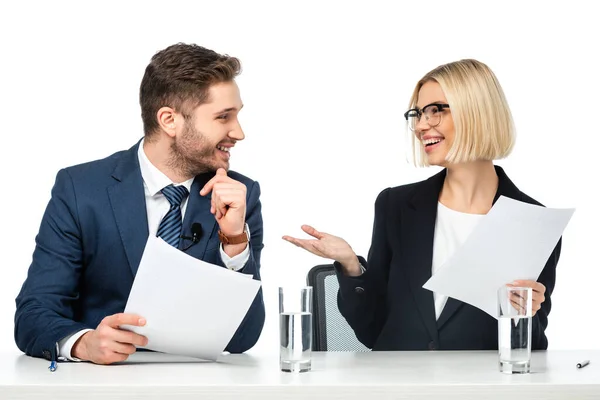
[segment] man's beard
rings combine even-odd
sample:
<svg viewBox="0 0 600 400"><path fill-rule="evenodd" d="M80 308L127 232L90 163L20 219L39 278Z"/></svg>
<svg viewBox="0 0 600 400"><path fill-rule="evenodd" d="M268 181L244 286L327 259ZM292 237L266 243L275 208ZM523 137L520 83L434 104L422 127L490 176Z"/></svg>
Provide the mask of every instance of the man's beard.
<svg viewBox="0 0 600 400"><path fill-rule="evenodd" d="M179 139L175 139L171 146L171 153L168 162L168 166L185 176L193 177L206 172L214 172L221 167L228 169L228 165L224 166L216 159L215 154L216 144L211 144L205 136L194 128L191 123L186 125L185 130Z"/></svg>

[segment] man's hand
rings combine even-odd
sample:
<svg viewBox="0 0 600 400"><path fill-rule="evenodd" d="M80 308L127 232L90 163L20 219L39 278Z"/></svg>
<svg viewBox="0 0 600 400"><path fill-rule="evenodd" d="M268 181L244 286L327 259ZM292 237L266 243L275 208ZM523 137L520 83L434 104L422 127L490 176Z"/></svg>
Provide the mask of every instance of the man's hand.
<svg viewBox="0 0 600 400"><path fill-rule="evenodd" d="M79 338L72 348L72 356L85 361L90 361L97 364L109 364L126 360L131 354L135 353L136 349L135 345L140 346L146 346L148 341L146 337L132 332L120 329L119 325L145 326L146 322L145 319L137 315L121 313L105 317L95 330L87 332Z"/></svg>
<svg viewBox="0 0 600 400"><path fill-rule="evenodd" d="M245 185L227 176L227 172L222 168L217 170L216 175L200 190L200 195L204 196L212 192L211 199L211 212L215 217L220 229L222 233L228 236L234 236L244 233L246 210L246 195L247 189ZM222 249L231 257L232 257L242 252L246 247L248 243L244 243L236 245L225 245Z"/></svg>

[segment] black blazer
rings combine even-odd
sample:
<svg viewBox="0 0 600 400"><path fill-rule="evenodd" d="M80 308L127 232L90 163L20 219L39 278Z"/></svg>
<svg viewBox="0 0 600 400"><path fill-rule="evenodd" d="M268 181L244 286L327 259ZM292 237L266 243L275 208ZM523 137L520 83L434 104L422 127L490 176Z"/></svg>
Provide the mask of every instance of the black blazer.
<svg viewBox="0 0 600 400"><path fill-rule="evenodd" d="M446 169L426 180L383 190L376 200L372 242L367 261L359 257L366 270L360 277L349 277L343 274L339 263L335 263L340 289L338 293L339 309L364 345L375 350L490 350L499 348L497 320L477 308L450 297L436 322L433 293L421 287L431 276L434 232L439 195L446 175ZM548 344L544 331L547 325L551 304L551 296L555 283L555 270L560 255L561 239L559 241L537 280L546 286L545 300L533 319L532 340L532 349L546 349ZM520 191L509 179L501 167L495 166L499 181L494 203L501 195L531 204L542 205ZM474 275L472 284L476 284L478 278Z"/></svg>

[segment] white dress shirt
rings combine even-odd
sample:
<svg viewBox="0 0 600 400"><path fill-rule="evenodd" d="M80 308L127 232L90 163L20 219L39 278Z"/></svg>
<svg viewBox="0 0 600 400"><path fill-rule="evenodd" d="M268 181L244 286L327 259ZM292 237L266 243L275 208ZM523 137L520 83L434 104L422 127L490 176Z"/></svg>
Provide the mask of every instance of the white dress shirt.
<svg viewBox="0 0 600 400"><path fill-rule="evenodd" d="M160 223L170 208L170 204L161 191L166 186L172 184L176 186L185 186L189 193L194 179L193 177L188 180L181 183L174 183L163 173L150 162L143 149L143 139L140 143L138 151L138 158L144 187L149 235L156 236ZM64 361L68 360L75 361L81 361L71 355L72 347L81 336L92 329L84 329L64 338L57 343L59 360ZM249 258L249 245L239 254L231 258L224 252L222 244L220 247L220 254L223 262L226 267L231 270L238 271L243 268ZM190 193L190 195L185 197L180 206L183 220L189 196L199 196L199 193Z"/></svg>
<svg viewBox="0 0 600 400"><path fill-rule="evenodd" d="M485 215L471 214L459 212L451 209L438 202L437 216L435 225L433 251L432 268L432 275L434 275L443 265L466 240L473 230ZM436 317L438 319L447 301L447 296L433 292Z"/></svg>

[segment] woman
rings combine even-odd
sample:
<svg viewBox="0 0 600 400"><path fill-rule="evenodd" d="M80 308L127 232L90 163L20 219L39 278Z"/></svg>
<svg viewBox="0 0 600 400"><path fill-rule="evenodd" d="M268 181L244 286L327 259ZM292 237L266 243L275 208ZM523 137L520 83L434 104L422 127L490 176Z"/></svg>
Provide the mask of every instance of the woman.
<svg viewBox="0 0 600 400"><path fill-rule="evenodd" d="M532 204L540 204L519 190L493 161L508 156L514 146L514 130L510 110L500 85L492 71L484 64L475 60L462 60L437 67L428 73L417 83L410 102L410 109L404 115L413 134L413 151L419 165L440 165L443 170L425 181L386 189L380 193L376 201L372 243L367 260L356 255L349 244L340 238L305 225L301 228L315 239L299 239L284 235L284 239L317 255L334 260L340 287L338 302L340 310L362 343L373 350L481 350L498 349L498 322L483 311L457 300L427 290L421 287L465 240L476 225L501 195ZM561 252L559 242L537 281L520 280L508 284L531 287L533 292L533 310L532 349L547 349L547 340L544 332L551 305L550 298L555 282L555 269ZM471 281L464 284L477 284L477 276Z"/></svg>

